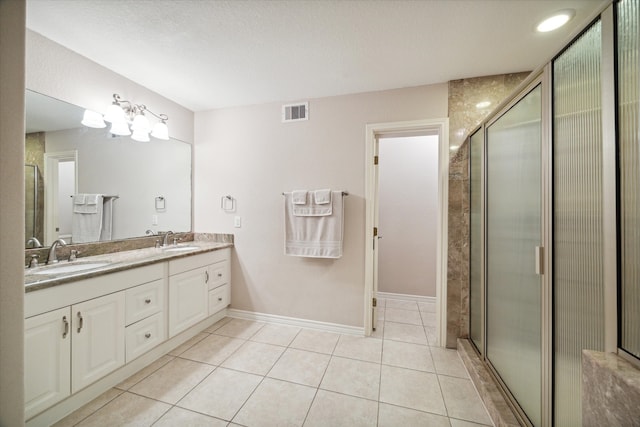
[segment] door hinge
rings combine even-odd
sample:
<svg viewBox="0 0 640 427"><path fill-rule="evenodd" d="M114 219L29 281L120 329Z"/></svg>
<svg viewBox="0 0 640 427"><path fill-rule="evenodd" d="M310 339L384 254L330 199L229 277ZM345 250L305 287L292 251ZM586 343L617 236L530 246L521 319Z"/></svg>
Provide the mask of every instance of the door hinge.
<svg viewBox="0 0 640 427"><path fill-rule="evenodd" d="M373 298L372 301L372 305L374 308L377 307L377 298Z"/></svg>
<svg viewBox="0 0 640 427"><path fill-rule="evenodd" d="M374 165L378 165L379 161L379 156L375 155L377 156L374 156Z"/></svg>
<svg viewBox="0 0 640 427"><path fill-rule="evenodd" d="M540 246L536 246L535 249L535 273L539 275L543 275L545 270L544 265L544 247Z"/></svg>
<svg viewBox="0 0 640 427"><path fill-rule="evenodd" d="M373 235L375 238L378 234L378 230L377 227L374 227L373 230Z"/></svg>

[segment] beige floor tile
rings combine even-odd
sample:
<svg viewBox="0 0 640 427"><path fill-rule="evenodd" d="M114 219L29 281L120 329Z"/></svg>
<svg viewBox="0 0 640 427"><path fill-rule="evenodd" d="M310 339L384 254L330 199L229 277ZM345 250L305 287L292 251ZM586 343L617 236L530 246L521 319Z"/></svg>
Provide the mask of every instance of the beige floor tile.
<svg viewBox="0 0 640 427"><path fill-rule="evenodd" d="M391 308L394 309L401 309L408 310L419 311L418 307L417 302L413 301L399 300L391 299L387 299L385 307L387 309Z"/></svg>
<svg viewBox="0 0 640 427"><path fill-rule="evenodd" d="M269 372L285 350L285 347L249 341L243 344L239 349L223 362L220 366L233 369L264 376Z"/></svg>
<svg viewBox="0 0 640 427"><path fill-rule="evenodd" d="M384 332L384 338L386 339L425 345L429 344L428 343L423 326L396 323L385 321Z"/></svg>
<svg viewBox="0 0 640 427"><path fill-rule="evenodd" d="M288 346L301 330L301 328L285 325L267 324L251 337L251 341L254 341L273 345Z"/></svg>
<svg viewBox="0 0 640 427"><path fill-rule="evenodd" d="M337 345L333 353L334 356L340 356L355 359L373 362L380 363L382 350L382 340L370 337L355 336L349 335L341 335Z"/></svg>
<svg viewBox="0 0 640 427"><path fill-rule="evenodd" d="M323 354L288 348L268 374L269 377L297 383L310 386L317 387L320 383L330 360L331 356Z"/></svg>
<svg viewBox="0 0 640 427"><path fill-rule="evenodd" d="M131 392L168 403L174 404L178 401L190 391L216 368L210 365L180 358L176 358L146 378L135 385L130 390Z"/></svg>
<svg viewBox="0 0 640 427"><path fill-rule="evenodd" d="M304 329L303 328L290 345L290 347L305 350L328 354L332 354L333 350L334 350L340 335L338 334L322 331Z"/></svg>
<svg viewBox="0 0 640 427"><path fill-rule="evenodd" d="M176 405L180 407L230 421L258 386L264 377L217 367L216 370L203 381L199 384Z"/></svg>
<svg viewBox="0 0 640 427"><path fill-rule="evenodd" d="M465 379L443 376L439 376L439 379L445 403L449 416L455 418L483 424L491 424L491 420L483 404L471 382L469 379Z"/></svg>
<svg viewBox="0 0 640 427"><path fill-rule="evenodd" d="M380 403L379 410L378 427L394 427L405 426L410 427L414 426L435 427L450 427L449 420L447 417L410 409L382 403Z"/></svg>
<svg viewBox="0 0 640 427"><path fill-rule="evenodd" d="M74 426L98 410L123 393L122 390L112 388L94 399L70 414L53 425L53 427L69 427Z"/></svg>
<svg viewBox="0 0 640 427"><path fill-rule="evenodd" d="M200 333L168 352L168 355L179 356L187 350L210 335L207 333Z"/></svg>
<svg viewBox="0 0 640 427"><path fill-rule="evenodd" d="M440 375L445 375L468 379L469 377L467 372L456 350L437 347L430 347L431 352L436 372Z"/></svg>
<svg viewBox="0 0 640 427"><path fill-rule="evenodd" d="M430 346L438 346L438 343L437 330L435 326L428 326L423 329L425 329L425 333L427 337L428 342Z"/></svg>
<svg viewBox="0 0 640 427"><path fill-rule="evenodd" d="M225 317L217 322L206 329L205 328L205 332L212 333L228 323L233 319L229 317Z"/></svg>
<svg viewBox="0 0 640 427"><path fill-rule="evenodd" d="M451 426L452 427L485 427L486 425L484 424L480 424L452 418L449 419ZM487 424L490 426L492 426L492 424Z"/></svg>
<svg viewBox="0 0 640 427"><path fill-rule="evenodd" d="M435 374L387 366L383 364L382 369L380 389L380 402L388 403L404 407L446 416L447 414L437 378Z"/></svg>
<svg viewBox="0 0 640 427"><path fill-rule="evenodd" d="M436 311L436 303L435 301L433 302L418 302L418 309L422 312L435 313Z"/></svg>
<svg viewBox="0 0 640 427"><path fill-rule="evenodd" d="M150 426L172 407L168 404L133 394L128 392L124 392L77 425L83 427L126 426L137 427L144 426Z"/></svg>
<svg viewBox="0 0 640 427"><path fill-rule="evenodd" d="M242 319L234 318L213 332L216 334L231 337L244 339L248 339L261 329L265 325L263 322L259 322Z"/></svg>
<svg viewBox="0 0 640 427"><path fill-rule="evenodd" d="M225 421L202 414L194 412L178 407L174 407L168 412L153 425L153 427L174 427L178 426L193 427L226 427L228 423Z"/></svg>
<svg viewBox="0 0 640 427"><path fill-rule="evenodd" d="M377 423L377 418L378 402L345 395L322 390L318 390L304 425L306 427L365 427L370 426L375 427Z"/></svg>
<svg viewBox="0 0 640 427"><path fill-rule="evenodd" d="M385 321L389 322L389 321L393 322L410 324L422 326L422 320L419 311L415 311L403 309L391 308L386 308L385 313Z"/></svg>
<svg viewBox="0 0 640 427"><path fill-rule="evenodd" d="M384 307L377 307L377 319L380 320L385 320L385 316L386 310Z"/></svg>
<svg viewBox="0 0 640 427"><path fill-rule="evenodd" d="M377 306L380 307L384 308L386 305L386 301L388 301L384 298L377 298Z"/></svg>
<svg viewBox="0 0 640 427"><path fill-rule="evenodd" d="M258 387L232 421L247 426L301 426L312 402L316 392L315 388L272 379L266 378Z"/></svg>
<svg viewBox="0 0 640 427"><path fill-rule="evenodd" d="M435 372L431 354L428 346L389 340L385 340L383 348L382 363L388 365L430 372Z"/></svg>
<svg viewBox="0 0 640 427"><path fill-rule="evenodd" d="M435 313L423 312L422 311L418 313L420 313L422 320L422 324L426 327L435 327L436 325L436 315Z"/></svg>
<svg viewBox="0 0 640 427"><path fill-rule="evenodd" d="M380 381L380 365L376 363L367 362L333 356L331 360L320 386L321 389L332 391L358 397L377 400L378 396Z"/></svg>
<svg viewBox="0 0 640 427"><path fill-rule="evenodd" d="M163 366L169 362L174 359L174 356L164 355L157 360L152 363L131 376L127 379L116 386L118 388L124 390L129 390L133 386L156 371Z"/></svg>
<svg viewBox="0 0 640 427"><path fill-rule="evenodd" d="M244 340L232 338L224 336L212 334L207 337L183 353L182 353L180 357L214 365L219 365L245 343Z"/></svg>

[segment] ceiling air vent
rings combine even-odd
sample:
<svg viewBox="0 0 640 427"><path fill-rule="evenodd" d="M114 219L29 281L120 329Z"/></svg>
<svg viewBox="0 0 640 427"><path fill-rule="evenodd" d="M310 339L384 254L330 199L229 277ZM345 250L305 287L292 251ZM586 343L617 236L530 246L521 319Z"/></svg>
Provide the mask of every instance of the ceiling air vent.
<svg viewBox="0 0 640 427"><path fill-rule="evenodd" d="M291 122L304 120L308 120L309 116L309 106L307 101L303 103L291 104L283 105L282 110L282 122Z"/></svg>

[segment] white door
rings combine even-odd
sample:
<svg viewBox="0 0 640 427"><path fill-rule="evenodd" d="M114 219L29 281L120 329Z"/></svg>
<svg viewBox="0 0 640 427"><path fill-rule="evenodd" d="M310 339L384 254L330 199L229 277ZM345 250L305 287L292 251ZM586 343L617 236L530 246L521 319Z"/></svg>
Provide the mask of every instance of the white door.
<svg viewBox="0 0 640 427"><path fill-rule="evenodd" d="M25 319L25 343L24 347L25 375L25 418L28 419L70 395L71 344L70 321L70 306L61 309L35 316Z"/></svg>
<svg viewBox="0 0 640 427"><path fill-rule="evenodd" d="M60 219L61 215L60 208L63 208L62 219L68 223L70 219L72 204L71 198L65 197L62 201L61 198L64 193L77 193L77 151L73 151L46 153L44 155L45 168L44 172L45 176L44 233L44 245L51 245L51 243L60 237Z"/></svg>
<svg viewBox="0 0 640 427"><path fill-rule="evenodd" d="M209 275L207 266L170 276L169 283L169 336L171 337L204 319L208 316L208 287Z"/></svg>
<svg viewBox="0 0 640 427"><path fill-rule="evenodd" d="M123 365L125 361L125 293L122 291L91 300L72 306L72 333L73 337L72 348L72 392L76 392Z"/></svg>

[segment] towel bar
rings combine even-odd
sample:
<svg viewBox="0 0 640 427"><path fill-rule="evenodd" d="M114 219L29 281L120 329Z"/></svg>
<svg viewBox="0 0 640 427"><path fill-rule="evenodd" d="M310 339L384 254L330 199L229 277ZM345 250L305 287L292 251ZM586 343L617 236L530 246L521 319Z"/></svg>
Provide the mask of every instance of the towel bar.
<svg viewBox="0 0 640 427"><path fill-rule="evenodd" d="M349 192L347 191L342 191L341 194L342 192L342 196L348 196L349 194ZM282 192L283 197L285 194L285 192Z"/></svg>

